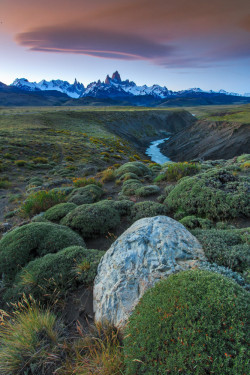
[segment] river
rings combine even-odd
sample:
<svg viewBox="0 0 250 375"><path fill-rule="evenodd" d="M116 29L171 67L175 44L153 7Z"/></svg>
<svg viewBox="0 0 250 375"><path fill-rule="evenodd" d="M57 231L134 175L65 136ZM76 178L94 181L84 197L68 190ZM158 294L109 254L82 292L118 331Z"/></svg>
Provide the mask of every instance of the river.
<svg viewBox="0 0 250 375"><path fill-rule="evenodd" d="M153 163L154 162L160 164L165 164L163 163L171 161L169 158L162 154L158 146L168 140L169 138L170 137L158 140L151 142L150 146L147 149L145 153L149 156Z"/></svg>

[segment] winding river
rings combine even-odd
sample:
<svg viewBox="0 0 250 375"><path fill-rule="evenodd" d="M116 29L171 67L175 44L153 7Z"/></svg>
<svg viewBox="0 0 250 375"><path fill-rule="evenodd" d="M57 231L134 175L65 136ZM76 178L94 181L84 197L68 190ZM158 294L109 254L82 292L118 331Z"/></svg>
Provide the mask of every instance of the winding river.
<svg viewBox="0 0 250 375"><path fill-rule="evenodd" d="M172 161L169 158L162 154L158 146L168 140L169 138L170 137L158 140L151 142L145 153L151 158L152 162L158 163L159 164L163 164L166 162Z"/></svg>

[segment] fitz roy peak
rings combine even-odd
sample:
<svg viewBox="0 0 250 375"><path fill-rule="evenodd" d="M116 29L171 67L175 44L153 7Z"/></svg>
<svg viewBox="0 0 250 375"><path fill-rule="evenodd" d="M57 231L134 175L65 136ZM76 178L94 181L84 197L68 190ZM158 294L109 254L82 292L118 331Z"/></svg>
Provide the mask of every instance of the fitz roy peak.
<svg viewBox="0 0 250 375"><path fill-rule="evenodd" d="M198 88L194 88L186 90L176 91L176 92L169 90L164 86L157 85L149 86L145 85L141 86L137 86L133 81L126 80L122 81L119 72L115 71L111 78L108 74L104 82L99 81L90 83L85 89L83 84L79 82L75 79L73 85L66 81L58 80L53 80L49 81L43 80L38 83L34 82L29 82L26 78L17 79L10 85L25 91L47 91L52 90L61 92L72 98L78 99L83 97L110 98L114 99L119 98L125 98L139 96L149 96L161 99L187 96L191 94L197 95L207 92ZM227 95L233 95L237 96L240 94L228 93L222 89L217 93ZM215 92L211 90L206 93L214 94Z"/></svg>

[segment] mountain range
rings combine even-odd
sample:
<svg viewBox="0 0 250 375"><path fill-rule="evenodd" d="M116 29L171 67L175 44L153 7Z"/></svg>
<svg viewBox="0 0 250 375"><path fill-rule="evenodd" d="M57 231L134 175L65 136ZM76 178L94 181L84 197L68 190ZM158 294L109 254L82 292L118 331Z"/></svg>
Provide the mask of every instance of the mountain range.
<svg viewBox="0 0 250 375"><path fill-rule="evenodd" d="M18 78L9 86L0 82L0 105L125 105L148 106L184 106L218 104L233 104L246 103L250 102L249 94L243 95L235 93L230 93L223 90L216 92L211 90L205 91L198 88L193 88L185 90L173 91L164 86L156 85L150 86L144 85L139 87L135 82L128 80L122 80L118 71L115 71L111 77L108 74L104 82L99 81L90 83L86 87L75 79L74 84L61 80L53 80L49 81L43 80L39 82L30 82L25 78Z"/></svg>
<svg viewBox="0 0 250 375"><path fill-rule="evenodd" d="M86 87L75 79L73 85L66 81L58 80L53 80L49 81L43 80L40 83L30 82L25 78L17 79L10 85L28 91L48 91L55 90L64 93L72 98L92 97L99 98L115 98L137 96L145 96L149 95L161 99L184 96L191 94L199 94L203 93L210 94L220 94L238 96L242 96L236 93L230 93L223 90L216 92L211 90L209 91L204 91L199 88L193 88L185 90L177 91L168 90L167 87L158 85L149 86L145 85L141 86L137 86L133 81L126 80L122 82L119 72L115 71L111 78L108 74L104 82L99 81L91 83Z"/></svg>

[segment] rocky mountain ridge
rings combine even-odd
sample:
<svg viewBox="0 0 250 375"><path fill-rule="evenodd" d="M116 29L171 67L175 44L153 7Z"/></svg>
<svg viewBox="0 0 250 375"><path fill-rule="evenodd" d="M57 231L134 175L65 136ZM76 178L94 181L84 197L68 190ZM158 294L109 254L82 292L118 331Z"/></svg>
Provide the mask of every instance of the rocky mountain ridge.
<svg viewBox="0 0 250 375"><path fill-rule="evenodd" d="M104 98L126 98L140 96L151 96L160 99L179 97L185 97L191 95L201 96L204 95L224 95L241 96L240 94L227 92L224 90L220 90L216 92L212 90L208 91L201 90L200 88L193 88L184 90L176 91L169 90L166 86L162 86L155 84L151 86L143 85L138 87L135 82L128 80L122 80L118 71L115 71L111 78L108 74L104 82L98 81L92 82L86 87L75 79L73 85L66 81L60 80L53 80L49 81L43 80L38 83L36 82L30 82L25 78L18 78L9 86L13 86L25 91L47 91L54 90L59 91L75 99L87 97Z"/></svg>

